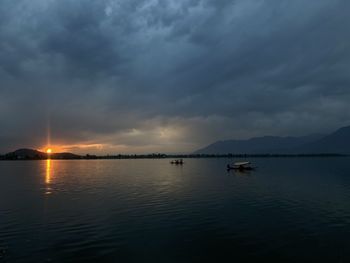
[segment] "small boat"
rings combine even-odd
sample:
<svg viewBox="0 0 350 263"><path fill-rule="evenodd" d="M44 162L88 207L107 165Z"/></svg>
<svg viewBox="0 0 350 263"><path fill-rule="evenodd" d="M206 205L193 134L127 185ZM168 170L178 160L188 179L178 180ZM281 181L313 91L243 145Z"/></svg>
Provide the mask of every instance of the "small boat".
<svg viewBox="0 0 350 263"><path fill-rule="evenodd" d="M231 166L229 163L227 166L227 170L237 170L241 171L248 170L254 170L255 168L256 167L252 167L250 162L236 162Z"/></svg>
<svg viewBox="0 0 350 263"><path fill-rule="evenodd" d="M181 159L177 160L173 160L170 162L171 164L180 165L184 164L183 160Z"/></svg>

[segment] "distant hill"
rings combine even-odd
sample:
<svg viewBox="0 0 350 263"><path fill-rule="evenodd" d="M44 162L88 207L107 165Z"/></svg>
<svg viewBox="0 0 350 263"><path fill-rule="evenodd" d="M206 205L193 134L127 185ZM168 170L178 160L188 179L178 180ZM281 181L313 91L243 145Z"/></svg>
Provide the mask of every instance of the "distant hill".
<svg viewBox="0 0 350 263"><path fill-rule="evenodd" d="M219 141L212 144L206 147L195 152L195 154L225 154L232 153L239 154L243 153L246 154L281 153L285 153L287 150L304 145L304 144L312 142L323 137L322 135L310 135L312 136L296 137L286 137L268 136L252 138L247 140L231 140Z"/></svg>
<svg viewBox="0 0 350 263"><path fill-rule="evenodd" d="M24 149L19 149L13 152L8 153L5 155L7 158L20 159L42 159L47 157L47 154L36 150L23 148Z"/></svg>
<svg viewBox="0 0 350 263"><path fill-rule="evenodd" d="M350 154L350 126L344 127L329 135L324 135L318 134L300 137L285 137L269 136L252 138L247 140L233 140L219 141L209 145L206 147L196 151L195 154L227 154L231 153L236 154L312 154L325 153L346 154Z"/></svg>
<svg viewBox="0 0 350 263"><path fill-rule="evenodd" d="M350 126L344 127L339 129L333 133L313 142L304 145L296 149L300 153L333 153L346 154L350 154Z"/></svg>
<svg viewBox="0 0 350 263"><path fill-rule="evenodd" d="M48 158L48 154L37 150L22 148L24 149L19 149L13 152L8 153L3 157L6 159L46 159ZM72 153L52 153L50 156L51 159L77 159L81 158L80 156Z"/></svg>

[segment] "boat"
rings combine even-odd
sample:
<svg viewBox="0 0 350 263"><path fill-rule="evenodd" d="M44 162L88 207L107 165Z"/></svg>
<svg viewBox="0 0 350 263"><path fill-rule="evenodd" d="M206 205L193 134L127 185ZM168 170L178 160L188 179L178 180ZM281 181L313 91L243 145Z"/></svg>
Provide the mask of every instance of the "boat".
<svg viewBox="0 0 350 263"><path fill-rule="evenodd" d="M183 160L181 159L177 160L173 160L170 162L171 164L180 165L184 164Z"/></svg>
<svg viewBox="0 0 350 263"><path fill-rule="evenodd" d="M231 166L229 163L227 166L227 170L237 170L241 171L248 170L253 170L256 168L250 165L252 164L249 162L236 162Z"/></svg>

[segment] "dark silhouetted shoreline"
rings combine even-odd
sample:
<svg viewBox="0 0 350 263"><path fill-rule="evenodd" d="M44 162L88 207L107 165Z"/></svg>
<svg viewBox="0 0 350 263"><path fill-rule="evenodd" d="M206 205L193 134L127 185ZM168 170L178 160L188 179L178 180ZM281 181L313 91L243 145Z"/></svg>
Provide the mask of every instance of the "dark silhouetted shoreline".
<svg viewBox="0 0 350 263"><path fill-rule="evenodd" d="M273 158L280 157L278 158L289 157L287 158L294 157L294 158L301 157L346 157L350 155L331 153L298 154L232 154L234 153L228 154L164 154L160 153L142 154L128 154L106 155L92 155L88 154L84 155L79 155L71 153L55 153L49 154L41 152L36 150L28 149L21 149L14 152L9 153L4 155L0 155L0 160L44 160L48 159L59 160L87 160L110 159L156 159L179 158L246 158Z"/></svg>

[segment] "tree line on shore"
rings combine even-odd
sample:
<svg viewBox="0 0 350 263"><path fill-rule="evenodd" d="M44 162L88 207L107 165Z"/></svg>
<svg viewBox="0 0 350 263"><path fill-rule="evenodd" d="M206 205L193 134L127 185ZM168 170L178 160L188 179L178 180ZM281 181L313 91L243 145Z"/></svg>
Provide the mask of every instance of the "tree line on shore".
<svg viewBox="0 0 350 263"><path fill-rule="evenodd" d="M128 154L106 155L101 156L88 154L84 155L53 155L54 156L46 155L35 155L31 156L27 155L18 155L10 154L0 155L0 160L44 160L48 159L61 160L85 160L108 159L156 159L179 158L257 158L280 157L336 157L347 156L349 155L339 154L320 153L310 154L232 154L172 154L152 153L150 154Z"/></svg>

